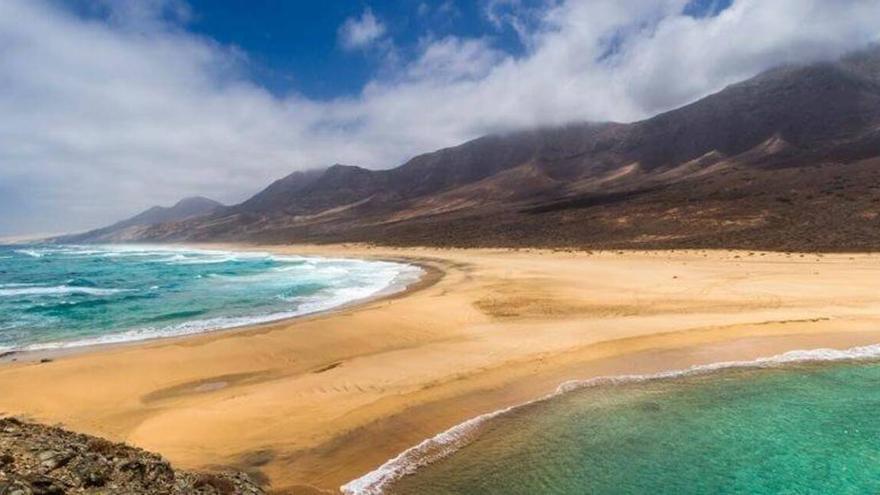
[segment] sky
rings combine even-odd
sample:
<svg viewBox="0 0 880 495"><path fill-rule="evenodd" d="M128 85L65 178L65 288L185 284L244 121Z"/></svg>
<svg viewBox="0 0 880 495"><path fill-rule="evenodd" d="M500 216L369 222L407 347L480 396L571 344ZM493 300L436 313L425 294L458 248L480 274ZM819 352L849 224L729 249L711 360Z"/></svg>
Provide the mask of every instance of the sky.
<svg viewBox="0 0 880 495"><path fill-rule="evenodd" d="M203 195L232 205L290 172L342 163L377 169L395 167L416 154L460 143L487 133L581 121L634 121L680 106L775 66L831 59L880 41L880 2L873 0L343 0L320 2L277 0L0 0L0 236L77 231L109 224L156 204L169 205L186 196Z"/></svg>

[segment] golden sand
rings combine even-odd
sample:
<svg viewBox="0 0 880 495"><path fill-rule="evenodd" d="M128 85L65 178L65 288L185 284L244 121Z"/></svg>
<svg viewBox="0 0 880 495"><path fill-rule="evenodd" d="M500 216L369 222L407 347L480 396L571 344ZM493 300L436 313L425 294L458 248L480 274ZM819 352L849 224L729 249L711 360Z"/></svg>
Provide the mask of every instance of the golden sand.
<svg viewBox="0 0 880 495"><path fill-rule="evenodd" d="M0 365L0 412L19 415L132 444L161 453L181 468L235 467L268 478L273 488L293 493L335 492L342 483L366 473L408 447L473 416L545 395L564 380L619 373L645 373L725 360L746 359L802 348L845 347L880 342L880 255L808 255L722 251L604 252L596 253L531 250L458 250L373 248L361 245L266 247L260 249L294 253L410 260L430 269L427 278L407 293L320 315L251 328L109 348L96 348L43 363L31 361Z"/></svg>

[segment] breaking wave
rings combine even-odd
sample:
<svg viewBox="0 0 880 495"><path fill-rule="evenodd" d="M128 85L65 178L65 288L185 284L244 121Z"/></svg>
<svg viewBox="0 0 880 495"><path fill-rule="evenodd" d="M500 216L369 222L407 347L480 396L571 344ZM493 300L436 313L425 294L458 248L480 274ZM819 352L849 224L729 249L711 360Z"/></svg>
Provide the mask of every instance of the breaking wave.
<svg viewBox="0 0 880 495"><path fill-rule="evenodd" d="M573 391L593 387L610 386L707 374L729 369L770 368L800 363L849 361L875 359L880 358L880 344L850 348L844 350L830 349L796 350L773 356L746 361L731 361L692 366L688 368L655 373L596 377L591 379L567 381L558 386L554 392L538 399L474 417L418 444L386 462L376 469L340 487L341 492L347 495L380 495L396 480L414 473L420 468L447 457L473 441L487 423L513 411L534 404L546 401Z"/></svg>

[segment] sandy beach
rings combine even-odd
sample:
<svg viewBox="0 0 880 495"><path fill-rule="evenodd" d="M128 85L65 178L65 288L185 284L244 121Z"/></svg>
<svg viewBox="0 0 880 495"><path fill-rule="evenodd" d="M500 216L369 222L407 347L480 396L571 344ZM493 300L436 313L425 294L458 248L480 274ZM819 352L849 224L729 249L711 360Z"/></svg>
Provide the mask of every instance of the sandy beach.
<svg viewBox="0 0 880 495"><path fill-rule="evenodd" d="M880 254L797 254L732 251L579 252L536 250L453 250L336 245L332 246L234 246L286 253L406 260L426 267L426 278L403 293L318 315L250 328L69 353L42 364L32 356L0 365L0 412L64 426L159 452L180 467L190 469L233 467L248 471L280 493L337 493L340 485L371 470L403 450L472 417L548 394L565 380L626 373L647 373L721 361L751 359L791 350L824 347L843 348L880 342Z"/></svg>

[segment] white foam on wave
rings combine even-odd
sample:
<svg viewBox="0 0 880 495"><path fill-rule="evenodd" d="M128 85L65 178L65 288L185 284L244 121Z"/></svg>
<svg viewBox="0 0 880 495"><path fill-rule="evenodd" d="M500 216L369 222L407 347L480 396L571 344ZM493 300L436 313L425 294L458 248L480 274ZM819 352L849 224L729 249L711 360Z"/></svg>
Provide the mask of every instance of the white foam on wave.
<svg viewBox="0 0 880 495"><path fill-rule="evenodd" d="M269 322L316 313L362 300L399 291L420 278L423 271L417 266L390 262L294 255L276 255L266 252L244 252L157 245L66 245L18 250L22 253L36 258L46 255L78 258L87 257L148 257L146 261L172 264L212 264L238 260L270 260L285 264L261 274L229 277L236 283L270 283L275 279L283 283L287 277L282 272L289 270L295 278L305 277L306 282L310 279L328 287L310 296L289 298L296 305L289 310L250 316L222 316L190 321L159 328L140 328L118 333L89 337L73 341L48 342L12 347L5 350L30 351L69 348L126 342L187 335ZM51 287L35 284L0 284L0 297L25 296L45 296L79 294L105 296L132 289L113 289L75 286L68 283Z"/></svg>
<svg viewBox="0 0 880 495"><path fill-rule="evenodd" d="M210 257L200 258L182 257L168 263L170 264L175 265L190 265L213 264L217 264L230 262L239 260L234 256L223 256L221 257Z"/></svg>
<svg viewBox="0 0 880 495"><path fill-rule="evenodd" d="M178 337L244 326L255 325L293 317L301 315L296 312L280 312L265 315L242 317L219 317L200 320L194 320L166 327L137 329L91 337L72 341L39 343L17 348L20 351L39 351L76 348L112 344L118 344L163 338Z"/></svg>
<svg viewBox="0 0 880 495"><path fill-rule="evenodd" d="M48 256L62 256L66 258L101 257L134 256L147 256L166 255L170 253L191 252L199 252L199 250L185 248L145 245L56 245L52 245L14 250L15 253L37 258ZM212 252L206 250L205 253Z"/></svg>
<svg viewBox="0 0 880 495"><path fill-rule="evenodd" d="M187 259L183 254L174 254L167 257L150 260L148 262L155 263L165 263L172 264L183 261ZM154 253L157 254L169 254L167 253Z"/></svg>
<svg viewBox="0 0 880 495"><path fill-rule="evenodd" d="M268 253L260 252L236 252L214 251L190 251L183 254L178 254L168 260L169 264L178 265L187 265L216 264L241 261L278 260Z"/></svg>
<svg viewBox="0 0 880 495"><path fill-rule="evenodd" d="M44 254L45 253L34 250L26 249L22 249L20 250L16 250L13 252L36 258L41 258Z"/></svg>
<svg viewBox="0 0 880 495"><path fill-rule="evenodd" d="M421 269L410 270L392 269L385 267L376 267L376 270L368 284L358 287L351 287L345 286L326 289L314 295L298 299L296 297L287 299L299 302L298 310L308 314L324 311L328 309L352 303L380 295L397 292L404 289L408 285L421 276Z"/></svg>
<svg viewBox="0 0 880 495"><path fill-rule="evenodd" d="M800 363L850 361L880 358L880 343L841 350L824 348L809 350L796 350L773 356L747 361L731 361L692 366L688 368L651 374L606 376L583 380L572 380L560 384L554 392L535 400L480 415L455 426L406 450L374 470L340 487L342 493L348 495L382 495L389 485L403 477L415 473L418 469L451 455L474 440L487 422L521 408L549 400L563 394L584 388L642 382L708 374L728 369L769 368Z"/></svg>
<svg viewBox="0 0 880 495"><path fill-rule="evenodd" d="M80 287L64 285L48 287L40 286L30 286L26 284L21 284L17 287L13 287L17 284L9 284L0 288L0 297L9 297L31 295L54 295L77 294L84 294L98 296L106 296L129 290L127 289L119 289Z"/></svg>
<svg viewBox="0 0 880 495"><path fill-rule="evenodd" d="M205 249L155 244L100 244L88 246L70 246L82 249L95 248L102 250L104 252L113 252L125 254L156 253L169 253L174 252L183 253L187 252L220 253L226 253L227 251Z"/></svg>
<svg viewBox="0 0 880 495"><path fill-rule="evenodd" d="M124 257L163 257L149 261L173 264L212 264L236 261L265 259L283 263L296 262L304 262L312 265L338 262L347 263L377 263L375 262L343 258L330 258L295 255L279 255L263 251L236 251L150 244L100 244L96 245L67 245L34 249L27 249L15 251L37 257L41 257L47 254L61 254L69 256Z"/></svg>
<svg viewBox="0 0 880 495"><path fill-rule="evenodd" d="M236 252L175 246L143 244L115 245L107 244L85 246L71 245L63 247L65 254L88 255L105 258L126 257L155 257L164 256L164 258L150 261L180 261L190 259L196 259L202 256L225 256L240 255Z"/></svg>
<svg viewBox="0 0 880 495"><path fill-rule="evenodd" d="M16 250L13 252L36 258L40 258L49 255L79 255L88 253L90 251L84 248L69 246L43 246L37 247ZM90 250L95 254L99 251Z"/></svg>
<svg viewBox="0 0 880 495"><path fill-rule="evenodd" d="M145 328L69 341L32 344L24 347L13 348L18 351L32 351L51 350L140 341L161 338L176 337L265 323L317 313L369 298L401 291L421 277L423 270L417 266L385 262L362 262L358 260L345 260L355 264L365 264L360 269L369 268L371 272L380 274L371 278L369 283L361 287L340 287L330 288L311 298L302 300L296 309L259 315L243 316L224 316L188 321L173 325L159 328ZM102 290L89 288L86 290Z"/></svg>

